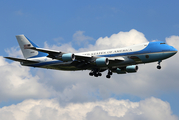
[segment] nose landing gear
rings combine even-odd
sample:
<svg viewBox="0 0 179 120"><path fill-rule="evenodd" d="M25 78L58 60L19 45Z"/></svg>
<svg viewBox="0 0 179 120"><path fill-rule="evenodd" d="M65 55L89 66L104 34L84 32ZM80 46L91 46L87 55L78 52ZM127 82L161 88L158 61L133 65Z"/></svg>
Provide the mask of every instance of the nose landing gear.
<svg viewBox="0 0 179 120"><path fill-rule="evenodd" d="M161 69L161 65L159 64L163 61L161 60L159 60L158 63L157 69Z"/></svg>

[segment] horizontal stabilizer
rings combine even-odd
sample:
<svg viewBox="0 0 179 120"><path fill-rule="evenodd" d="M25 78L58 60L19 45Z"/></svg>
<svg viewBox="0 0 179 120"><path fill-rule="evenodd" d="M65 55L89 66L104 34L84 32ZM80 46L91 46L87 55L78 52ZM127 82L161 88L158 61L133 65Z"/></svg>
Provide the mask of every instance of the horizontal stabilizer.
<svg viewBox="0 0 179 120"><path fill-rule="evenodd" d="M23 59L10 57L5 57L3 58L9 59L14 61L23 62L34 63L38 63L40 62L29 60Z"/></svg>

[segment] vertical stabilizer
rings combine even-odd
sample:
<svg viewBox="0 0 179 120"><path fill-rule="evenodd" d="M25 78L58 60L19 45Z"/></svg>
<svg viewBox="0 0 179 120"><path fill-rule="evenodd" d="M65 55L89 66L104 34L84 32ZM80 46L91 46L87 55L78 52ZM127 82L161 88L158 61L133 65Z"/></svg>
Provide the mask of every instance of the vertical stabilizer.
<svg viewBox="0 0 179 120"><path fill-rule="evenodd" d="M26 48L31 47L39 47L31 41L26 37L23 35L17 35L16 37L22 52L24 57L24 58L28 59L26 58L33 58L38 57L47 56L47 53L39 52L34 50L28 49Z"/></svg>

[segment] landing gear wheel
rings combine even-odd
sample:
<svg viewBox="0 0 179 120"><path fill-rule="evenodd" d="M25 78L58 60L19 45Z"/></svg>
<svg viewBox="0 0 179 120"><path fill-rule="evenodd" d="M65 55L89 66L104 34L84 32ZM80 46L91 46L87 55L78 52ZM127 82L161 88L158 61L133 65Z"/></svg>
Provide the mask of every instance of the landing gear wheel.
<svg viewBox="0 0 179 120"><path fill-rule="evenodd" d="M159 65L158 64L157 69L161 69L161 66Z"/></svg>
<svg viewBox="0 0 179 120"><path fill-rule="evenodd" d="M161 64L162 60L159 60L158 63L157 69L161 69L160 62Z"/></svg>
<svg viewBox="0 0 179 120"><path fill-rule="evenodd" d="M102 74L100 73L98 73L98 76L102 76Z"/></svg>
<svg viewBox="0 0 179 120"><path fill-rule="evenodd" d="M94 75L93 72L90 72L89 75L92 76Z"/></svg>
<svg viewBox="0 0 179 120"><path fill-rule="evenodd" d="M99 75L99 74L95 72L94 74L93 72L94 76L94 77L98 77Z"/></svg>
<svg viewBox="0 0 179 120"><path fill-rule="evenodd" d="M95 73L94 77L98 77L97 73L96 75Z"/></svg>
<svg viewBox="0 0 179 120"><path fill-rule="evenodd" d="M111 76L110 75L106 75L106 78L110 78Z"/></svg>

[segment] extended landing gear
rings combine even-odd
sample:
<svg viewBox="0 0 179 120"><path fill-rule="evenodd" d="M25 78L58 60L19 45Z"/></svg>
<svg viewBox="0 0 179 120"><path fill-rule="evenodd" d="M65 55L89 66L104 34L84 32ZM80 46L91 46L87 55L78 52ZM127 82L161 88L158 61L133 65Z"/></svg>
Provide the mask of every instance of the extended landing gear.
<svg viewBox="0 0 179 120"><path fill-rule="evenodd" d="M102 73L100 72L104 72L97 69L94 70L92 70L89 74L90 76L99 77L97 76L102 76ZM112 71L108 70L108 75L107 73L106 78L111 78L112 73L113 75ZM104 71L105 71L105 70L104 69Z"/></svg>
<svg viewBox="0 0 179 120"><path fill-rule="evenodd" d="M107 73L106 78L110 78L112 74L112 71L108 70L108 75Z"/></svg>
<svg viewBox="0 0 179 120"><path fill-rule="evenodd" d="M91 76L95 75L94 74L92 70L89 74Z"/></svg>
<svg viewBox="0 0 179 120"><path fill-rule="evenodd" d="M158 64L157 69L161 69L161 66L159 65Z"/></svg>
<svg viewBox="0 0 179 120"><path fill-rule="evenodd" d="M101 76L103 75L99 72L95 70L92 71L88 74L91 76L95 75L93 76L95 77Z"/></svg>
<svg viewBox="0 0 179 120"><path fill-rule="evenodd" d="M159 60L158 63L157 69L161 69L161 65L159 64L163 61L161 60Z"/></svg>
<svg viewBox="0 0 179 120"><path fill-rule="evenodd" d="M106 75L106 78L110 78L111 76L110 75Z"/></svg>

